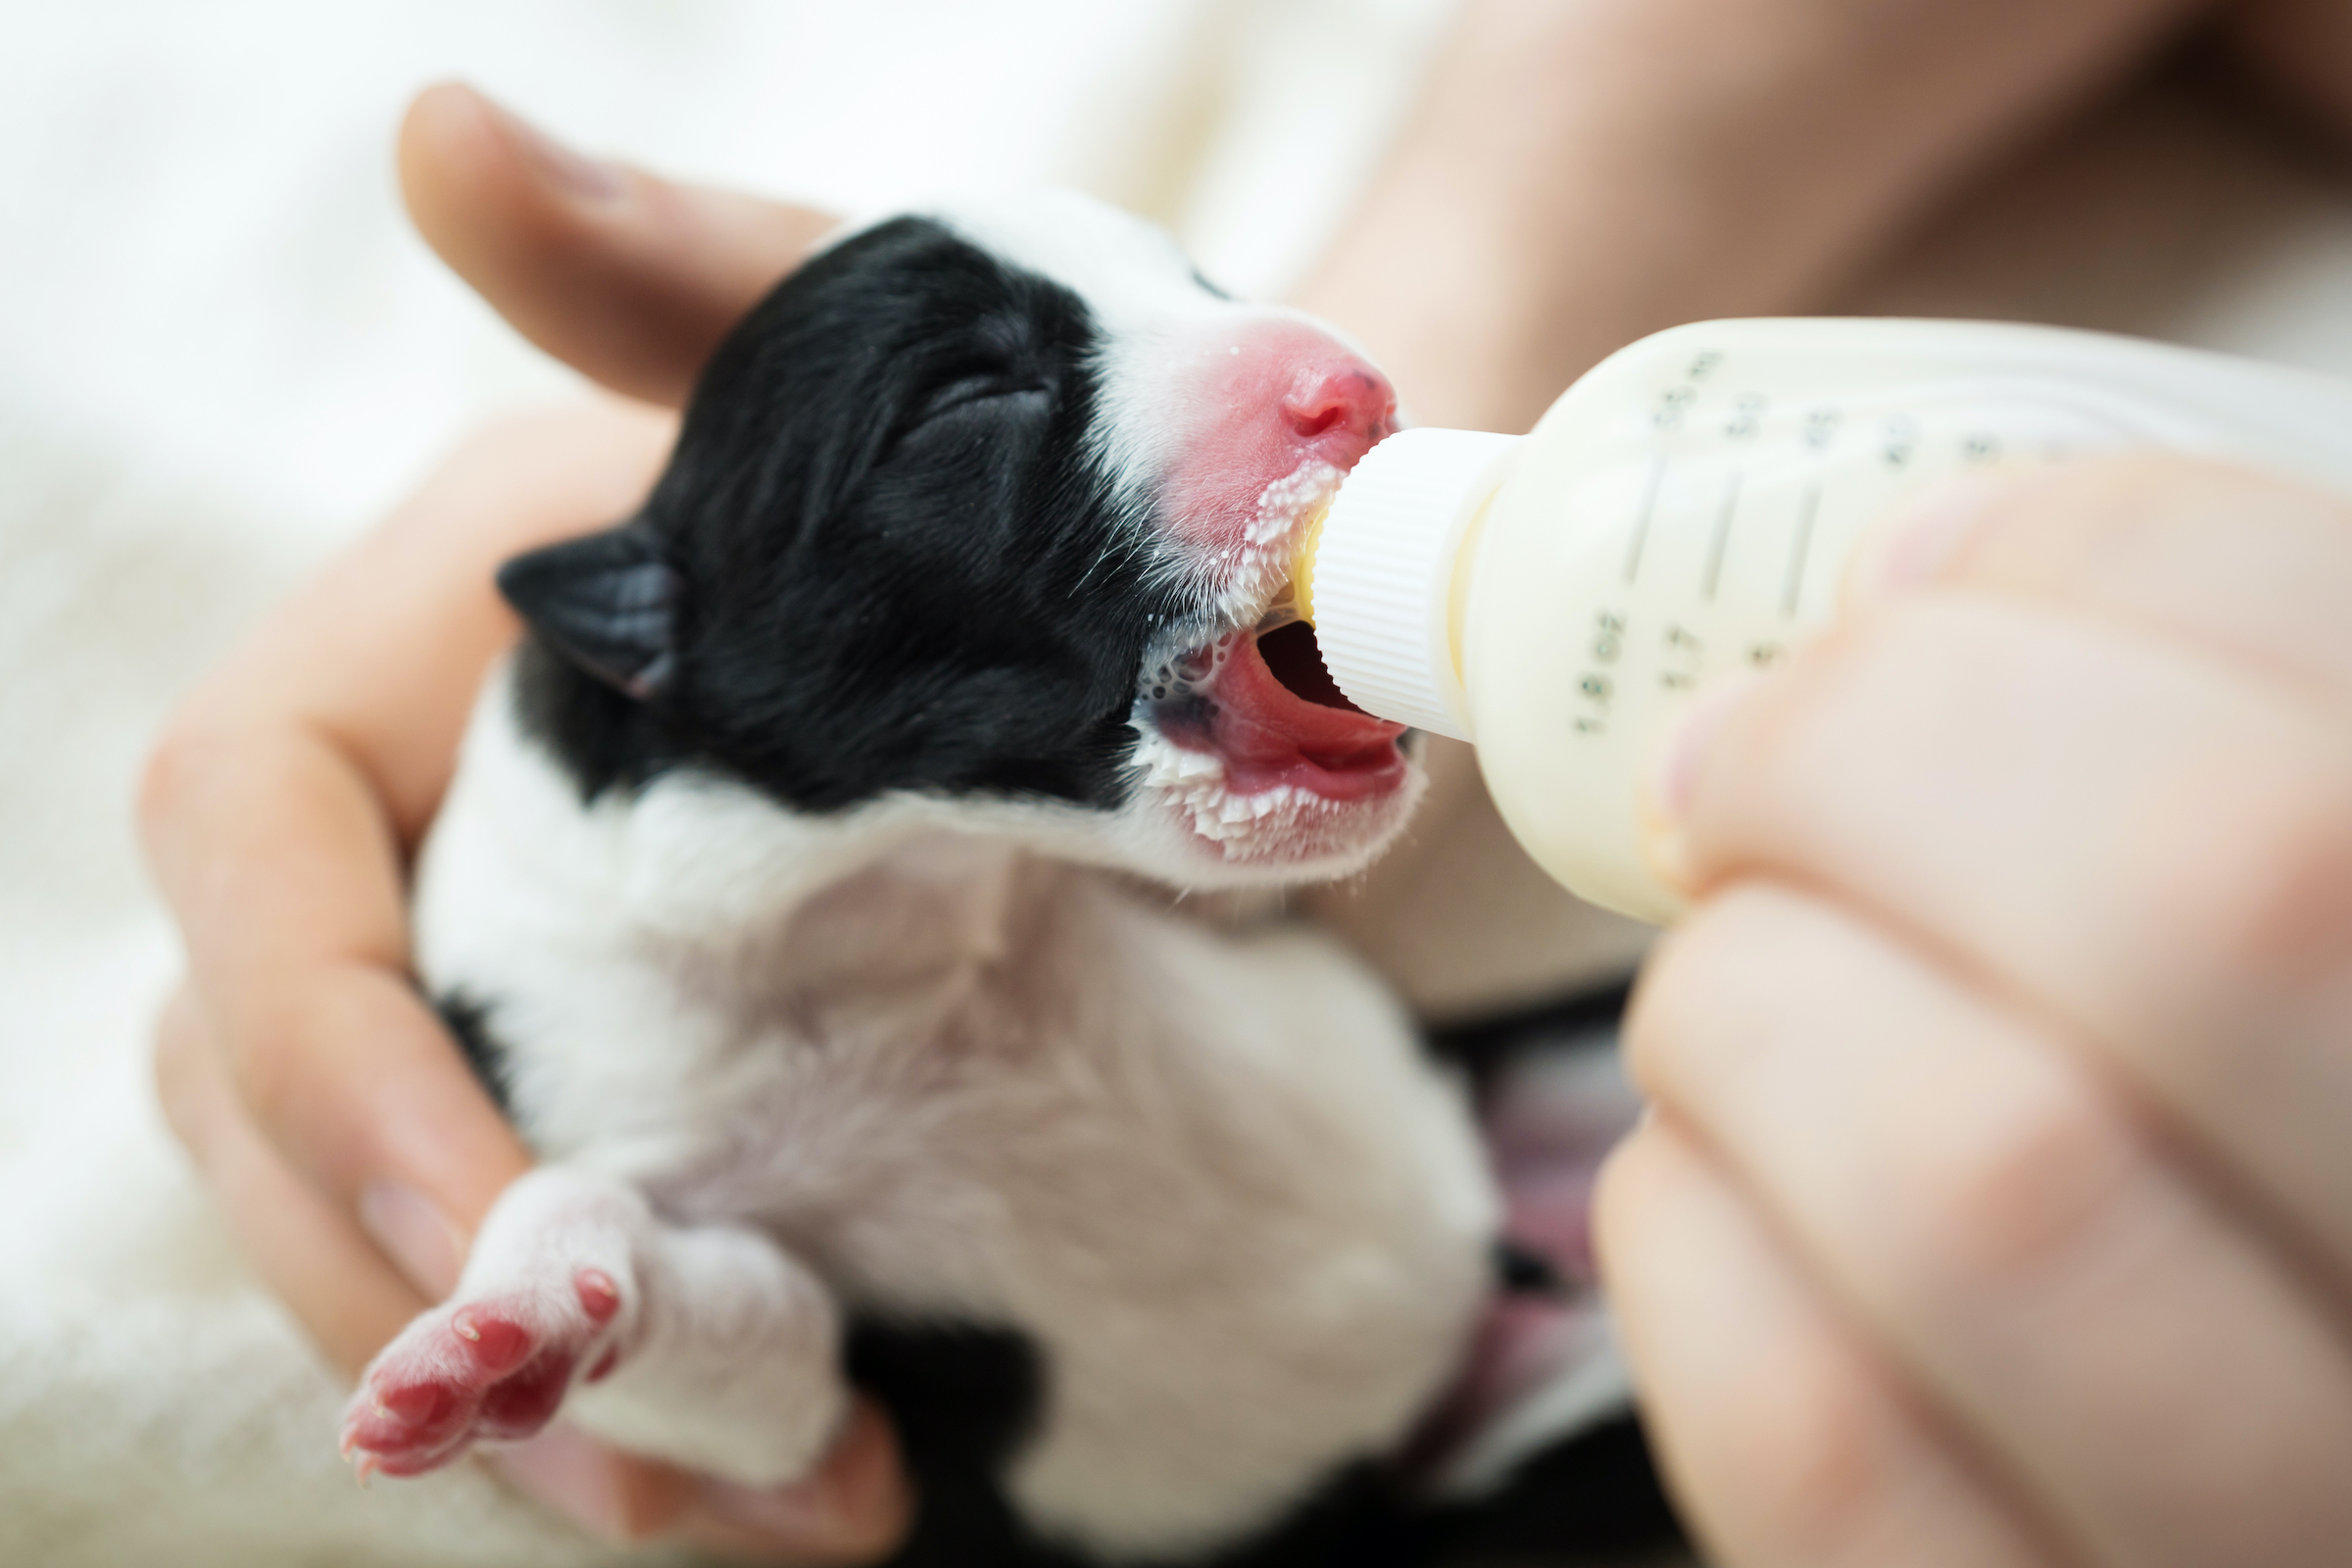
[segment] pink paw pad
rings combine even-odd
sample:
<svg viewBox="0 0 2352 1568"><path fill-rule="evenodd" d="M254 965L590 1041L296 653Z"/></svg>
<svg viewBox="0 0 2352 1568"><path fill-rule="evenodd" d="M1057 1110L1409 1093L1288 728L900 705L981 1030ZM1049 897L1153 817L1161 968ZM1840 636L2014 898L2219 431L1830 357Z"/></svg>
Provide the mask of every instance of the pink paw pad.
<svg viewBox="0 0 2352 1568"><path fill-rule="evenodd" d="M372 1365L346 1414L341 1447L355 1460L363 1482L372 1473L411 1477L449 1463L476 1441L511 1441L533 1436L553 1418L572 1381L572 1373L621 1308L620 1292L611 1277L598 1270L580 1270L572 1280L580 1315L563 1313L550 1322L540 1304L525 1298L492 1298L416 1320ZM593 1376L604 1376L617 1360L617 1348L604 1349Z"/></svg>
<svg viewBox="0 0 2352 1568"><path fill-rule="evenodd" d="M486 1375L500 1376L526 1360L533 1347L531 1334L519 1324L470 1305L452 1315L450 1331L468 1343L475 1367Z"/></svg>

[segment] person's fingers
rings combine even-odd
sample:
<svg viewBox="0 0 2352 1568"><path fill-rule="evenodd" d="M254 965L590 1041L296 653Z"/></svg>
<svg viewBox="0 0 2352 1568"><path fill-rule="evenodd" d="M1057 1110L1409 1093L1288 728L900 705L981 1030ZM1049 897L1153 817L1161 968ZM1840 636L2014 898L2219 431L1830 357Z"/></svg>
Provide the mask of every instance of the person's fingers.
<svg viewBox="0 0 2352 1568"><path fill-rule="evenodd" d="M247 1116L192 994L183 987L169 1002L157 1025L156 1081L167 1119L218 1200L235 1241L267 1288L298 1317L330 1362L351 1376L454 1279L461 1259L451 1247L417 1272L436 1276L426 1292L394 1269L344 1209L323 1197L291 1168ZM615 1452L564 1427L492 1456L495 1468L525 1492L607 1540L629 1542L672 1536L751 1560L815 1565L875 1561L903 1537L912 1511L888 1423L870 1404L862 1404L844 1438L816 1473L788 1487L758 1493Z"/></svg>
<svg viewBox="0 0 2352 1568"><path fill-rule="evenodd" d="M612 405L510 420L464 449L392 518L285 608L180 710L151 762L139 805L144 845L189 949L192 984L159 1028L157 1072L167 1110L261 1274L340 1366L354 1372L422 1306L454 1285L472 1227L528 1158L409 979L403 859L436 808L475 689L514 627L489 584L496 562L522 548L614 522L638 503L667 450L673 419ZM868 1413L815 1474L773 1494L751 1494L605 1448L562 1428L500 1458L523 1489L611 1540L678 1536L771 1563L846 1563L877 1557L904 1533L910 1508L887 1426Z"/></svg>
<svg viewBox="0 0 2352 1568"><path fill-rule="evenodd" d="M183 987L169 1002L157 1026L155 1063L158 1092L168 1122L215 1195L236 1241L267 1288L293 1311L331 1362L348 1374L356 1374L382 1345L427 1304L429 1298L393 1268L353 1222L348 1211L327 1200L291 1170L246 1116L192 994Z"/></svg>
<svg viewBox="0 0 2352 1568"><path fill-rule="evenodd" d="M470 1234L499 1193L530 1164L528 1155L465 1064L407 973L407 932L400 858L376 795L345 755L311 733L292 730L195 731L167 745L150 774L151 858L181 925L196 993L239 1098L270 1143L322 1198L354 1214L420 1289L435 1296L450 1288Z"/></svg>
<svg viewBox="0 0 2352 1568"><path fill-rule="evenodd" d="M2143 1568L2311 1563L2352 1538L2352 1353L2299 1277L2202 1187L2078 1053L1843 907L1787 887L1752 881L1719 892L1661 947L1628 1019L1629 1060L1638 1080L1765 1210L1826 1292L2096 1561Z"/></svg>
<svg viewBox="0 0 2352 1568"><path fill-rule="evenodd" d="M657 402L680 405L716 341L837 221L828 214L749 196L681 184L572 153L465 85L444 82L421 93L411 106L399 139L399 172L410 212L422 235L443 259L529 340L615 391Z"/></svg>
<svg viewBox="0 0 2352 1568"><path fill-rule="evenodd" d="M437 805L475 688L514 627L489 583L494 563L513 550L613 520L640 498L668 442L669 421L647 414L603 408L515 421L465 450L389 521L289 604L181 707L152 758L139 800L142 841L188 950L192 986L255 1123L307 1182L363 1218L424 1289L447 1289L447 1259L525 1157L409 980L403 858Z"/></svg>
<svg viewBox="0 0 2352 1568"><path fill-rule="evenodd" d="M2203 647L2256 675L2306 689L2321 702L2352 711L2352 618L2343 614L2343 583L2352 582L2352 506L2337 496L2271 477L2174 455L2136 454L2071 463L2024 479L1960 486L1897 523L1857 560L1844 591L1848 609L1869 610L1922 589L1964 588L2019 597Z"/></svg>
<svg viewBox="0 0 2352 1568"><path fill-rule="evenodd" d="M680 1533L687 1519L696 1483L693 1478L668 1466L621 1454L560 1421L529 1440L476 1451L479 1459L509 1484L607 1542L635 1544L660 1540ZM770 1552L775 1561L794 1561L788 1553Z"/></svg>
<svg viewBox="0 0 2352 1568"><path fill-rule="evenodd" d="M213 1193L238 1246L266 1288L294 1313L331 1363L352 1377L402 1328L455 1283L462 1258L454 1238L418 1256L415 1282L395 1270L342 1205L328 1200L291 1167L251 1120L193 994L183 987L169 1001L158 1023L155 1058L157 1085L166 1119ZM608 1539L637 1539L660 1529L683 1511L682 1480L589 1446L575 1434L561 1434L547 1447L570 1461L551 1463L530 1445L516 1450L508 1472L524 1490Z"/></svg>
<svg viewBox="0 0 2352 1568"><path fill-rule="evenodd" d="M703 1481L689 1499L681 1533L690 1541L733 1553L772 1559L781 1551L794 1562L819 1565L866 1563L880 1559L897 1546L911 1524L914 1507L890 1421L870 1399L858 1400L848 1429L814 1475L782 1488L760 1491L716 1481Z"/></svg>
<svg viewBox="0 0 2352 1568"><path fill-rule="evenodd" d="M512 421L466 447L395 516L290 604L181 708L150 764L140 800L141 836L189 952L192 995L170 1009L159 1036L158 1077L172 1117L262 1275L340 1366L354 1372L419 1308L454 1285L472 1228L527 1157L408 978L403 856L436 807L475 687L514 627L489 585L494 563L513 550L614 520L640 498L669 440L668 418L610 406ZM648 1529L662 1517L645 1471L623 1463L606 1481ZM612 1506L574 1514L593 1526L612 1516Z"/></svg>
<svg viewBox="0 0 2352 1568"><path fill-rule="evenodd" d="M619 523L640 507L666 458L677 425L674 416L645 406L602 399L591 403L505 418L466 441L380 525L338 556L190 696L168 728L166 747L190 736L303 731L346 754L378 795L402 846L412 848L436 810L484 674L517 635L516 620L493 586L499 564L525 549Z"/></svg>
<svg viewBox="0 0 2352 1568"><path fill-rule="evenodd" d="M490 1461L503 1475L610 1541L635 1542L672 1538L731 1559L820 1568L875 1562L900 1544L912 1518L912 1506L889 1420L870 1400L859 1399L845 1433L814 1473L783 1486L761 1490L693 1475L610 1450L574 1429L560 1426L524 1444L493 1453Z"/></svg>
<svg viewBox="0 0 2352 1568"><path fill-rule="evenodd" d="M1990 593L1917 594L1898 609L1855 620L1683 731L1660 783L1660 813L1681 825L1659 854L1696 893L1758 872L1821 885L1899 928L2031 1011L2045 1011L2151 1102L2258 1203L2253 1217L2316 1257L2352 1296L2352 739L2340 714L2198 650Z"/></svg>
<svg viewBox="0 0 2352 1568"><path fill-rule="evenodd" d="M1620 1146L1603 1171L1594 1208L1601 1261L1649 1429L1669 1477L1715 1560L1728 1568L2021 1568L2066 1561L2023 1508L1929 1419L1783 1255L1783 1249L1722 1172L1669 1122L1652 1117Z"/></svg>

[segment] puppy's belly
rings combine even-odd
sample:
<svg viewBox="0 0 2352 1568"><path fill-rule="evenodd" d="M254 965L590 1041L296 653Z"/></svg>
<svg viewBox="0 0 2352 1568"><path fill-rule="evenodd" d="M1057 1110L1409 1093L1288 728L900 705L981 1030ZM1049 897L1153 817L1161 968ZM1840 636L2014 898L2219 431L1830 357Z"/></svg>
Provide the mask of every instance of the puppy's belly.
<svg viewBox="0 0 2352 1568"><path fill-rule="evenodd" d="M702 1052L642 1050L605 1128L586 1128L573 1099L556 1154L573 1163L624 1172L680 1222L748 1221L773 1232L832 1286L852 1315L908 1325L1012 1326L1036 1345L1043 1373L1039 1419L1004 1480L1025 1514L1099 1550L1163 1552L1216 1540L1273 1516L1338 1464L1391 1448L1448 1376L1483 1297L1493 1210L1482 1162L1450 1087L1433 1077L1373 999L1297 981L1321 956L1305 944L1294 955L1261 954L1313 1007L1319 1035L1277 1001L1187 1038L986 1036L967 1027L945 1038L809 1038L782 1029L743 1036L665 1084L642 1058L687 1063ZM598 987L577 986L561 998L493 1003L494 1013L547 1019L548 1037L502 1039L524 1107L555 1054L622 1048L597 1042Z"/></svg>
<svg viewBox="0 0 2352 1568"><path fill-rule="evenodd" d="M544 1156L626 1177L677 1222L745 1222L768 1229L832 1287L853 1316L901 1324L1012 1327L1037 1346L1043 1389L1038 1421L1004 1479L1025 1515L1104 1554L1168 1555L1230 1537L1277 1514L1337 1465L1392 1448L1449 1375L1484 1298L1496 1202L1459 1094L1431 1068L1385 991L1325 938L1287 928L1239 938L1203 931L1088 872L1023 860L943 881L936 851L904 878L885 865L745 941L629 923L630 815L589 808L504 737L491 704L427 851L418 897L419 956L430 989L473 1004L520 1128Z"/></svg>
<svg viewBox="0 0 2352 1568"><path fill-rule="evenodd" d="M1321 1035L1278 1002L1180 1039L1063 1028L1054 1040L1025 1029L991 1038L968 1019L951 1037L814 1041L779 1032L749 1048L729 1075L736 1112L690 1160L637 1175L661 1207L684 1220L749 1220L772 1231L832 1285L853 1315L906 1325L1012 1326L1036 1345L1043 1374L1038 1421L1004 1480L1026 1515L1101 1550L1164 1552L1222 1538L1275 1515L1338 1464L1391 1448L1449 1375L1483 1298L1493 1217L1483 1166L1450 1089L1431 1075L1373 999L1306 984ZM1289 980L1323 967L1312 944L1261 956ZM628 1158L640 1139L580 1145L573 1159Z"/></svg>

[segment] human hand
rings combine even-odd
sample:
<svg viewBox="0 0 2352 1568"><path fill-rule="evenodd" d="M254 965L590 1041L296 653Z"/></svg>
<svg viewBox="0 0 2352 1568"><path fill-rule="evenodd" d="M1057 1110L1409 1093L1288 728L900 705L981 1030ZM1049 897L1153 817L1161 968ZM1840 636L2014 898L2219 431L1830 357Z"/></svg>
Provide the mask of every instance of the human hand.
<svg viewBox="0 0 2352 1568"><path fill-rule="evenodd" d="M2199 0L1466 0L1390 162L1298 294L1298 303L1355 333L1394 378L1417 420L1481 429L1522 431L1577 376L1608 353L1656 329L1710 317L1797 314L1824 308L1852 274L1955 184L2115 79L2179 26Z"/></svg>
<svg viewBox="0 0 2352 1568"><path fill-rule="evenodd" d="M2352 505L2260 478L2170 458L2096 461L1949 502L1911 520L1857 568L1839 624L1788 667L1705 703L1681 731L1657 780L1658 853L1697 901L1645 974L1628 1024L1629 1062L1656 1110L1611 1162L1598 1202L1599 1249L1665 1464L1698 1530L1726 1564L2112 1564L2245 1568L2338 1560L2352 1535Z"/></svg>
<svg viewBox="0 0 2352 1568"><path fill-rule="evenodd" d="M476 688L516 628L490 586L497 563L537 543L610 524L636 507L666 455L674 419L653 407L611 404L506 423L467 445L389 519L284 608L179 707L154 756L141 796L142 836L188 951L189 978L160 1024L156 1066L166 1110L258 1270L338 1366L353 1374L415 1314L453 1287L474 1226L530 1159L474 1080L410 978L404 866L437 808ZM533 341L618 391L675 405L718 337L830 225L823 214L663 182L564 152L466 89L441 86L419 97L402 130L401 176L416 222L444 257ZM779 1492L753 1493L614 1453L560 1429L504 1456L512 1478L603 1536L672 1537L773 1560L851 1563L882 1556L904 1533L910 1507L886 1421L866 1406L817 1474Z"/></svg>
<svg viewBox="0 0 2352 1568"><path fill-rule="evenodd" d="M1295 301L1354 334L1391 375L1415 420L1466 428L1520 431L1598 359L1652 331L1711 317L1806 314L1834 300L1853 270L1952 184L2129 67L2181 16L2187 0L1466 0L1388 164ZM1642 931L1566 894L1518 849L1485 792L1469 747L1429 736L1421 753L1430 784L1412 833L1358 878L1300 894L1299 906L1353 945L1415 1004L1448 1016L1600 984L1639 956Z"/></svg>

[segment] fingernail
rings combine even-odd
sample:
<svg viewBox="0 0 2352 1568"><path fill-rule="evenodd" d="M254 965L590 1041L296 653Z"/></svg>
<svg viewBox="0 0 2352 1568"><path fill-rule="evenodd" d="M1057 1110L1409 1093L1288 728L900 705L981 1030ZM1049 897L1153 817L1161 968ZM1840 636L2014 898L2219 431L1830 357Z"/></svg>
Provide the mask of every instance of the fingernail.
<svg viewBox="0 0 2352 1568"><path fill-rule="evenodd" d="M1641 795L1641 847L1653 871L1671 887L1687 891L1691 885L1691 866L1684 828L1698 782L1725 723L1766 675L1756 671L1741 671L1727 676L1698 695L1669 734Z"/></svg>
<svg viewBox="0 0 2352 1568"><path fill-rule="evenodd" d="M1980 475L1949 481L1930 493L1919 505L1899 514L1858 552L1847 577L1848 596L1861 603L1912 590L1939 576L1995 503L2019 489L2019 478Z"/></svg>
<svg viewBox="0 0 2352 1568"><path fill-rule="evenodd" d="M1741 671L1727 676L1698 695L1671 732L1652 779L1651 797L1655 812L1665 826L1678 826L1689 811L1697 780L1725 723L1765 676L1758 672Z"/></svg>
<svg viewBox="0 0 2352 1568"><path fill-rule="evenodd" d="M552 182L575 197L593 201L609 200L620 194L624 186L619 171L613 166L588 158L559 142L516 114L485 97L484 101L503 125L513 142Z"/></svg>
<svg viewBox="0 0 2352 1568"><path fill-rule="evenodd" d="M416 1191L395 1182L381 1181L367 1185L358 1196L357 1212L362 1228L418 1289L436 1300L447 1296L457 1285L463 1266L465 1248L461 1232Z"/></svg>
<svg viewBox="0 0 2352 1568"><path fill-rule="evenodd" d="M617 1484L615 1458L575 1429L556 1425L528 1441L501 1449L490 1457L498 1469L516 1487L608 1542L630 1538L622 1488Z"/></svg>

